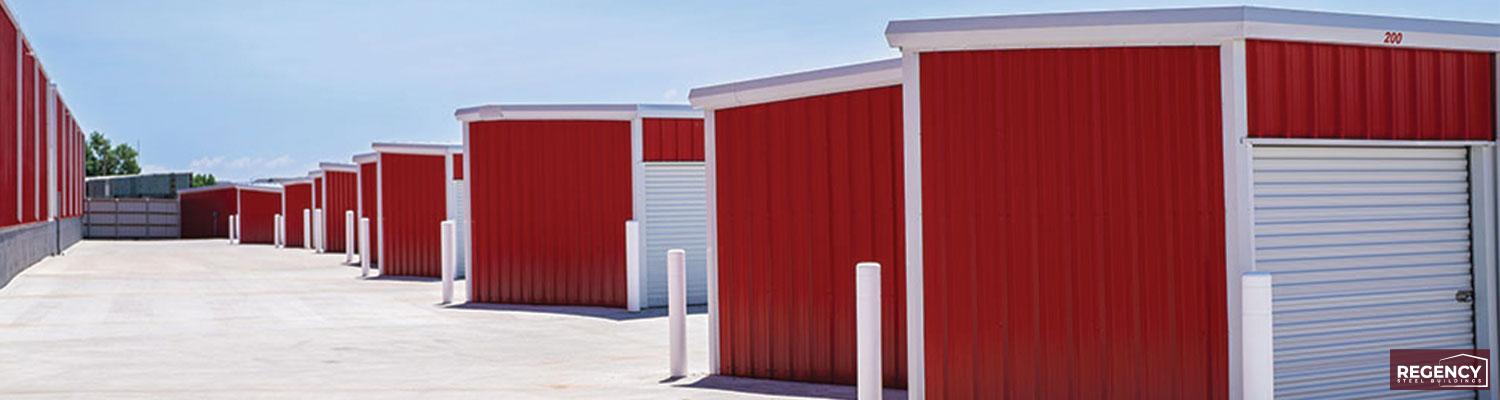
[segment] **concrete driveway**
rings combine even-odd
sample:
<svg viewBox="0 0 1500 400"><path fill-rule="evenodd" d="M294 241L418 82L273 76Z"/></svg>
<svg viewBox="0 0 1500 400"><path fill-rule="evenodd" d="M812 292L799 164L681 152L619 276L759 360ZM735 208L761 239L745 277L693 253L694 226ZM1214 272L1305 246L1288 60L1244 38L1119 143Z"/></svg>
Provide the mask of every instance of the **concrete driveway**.
<svg viewBox="0 0 1500 400"><path fill-rule="evenodd" d="M439 283L428 280L358 278L358 268L341 265L343 255L319 255L301 250L279 250L266 246L232 246L221 240L134 242L84 241L63 255L37 264L0 291L0 398L192 398L359 398L508 398L710 399L719 398L853 398L853 387L803 384L706 376L706 319L702 312L689 316L690 377L667 383L667 323L662 311L632 314L610 309L518 306L446 307L439 304ZM887 398L904 397L901 392L890 391Z"/></svg>

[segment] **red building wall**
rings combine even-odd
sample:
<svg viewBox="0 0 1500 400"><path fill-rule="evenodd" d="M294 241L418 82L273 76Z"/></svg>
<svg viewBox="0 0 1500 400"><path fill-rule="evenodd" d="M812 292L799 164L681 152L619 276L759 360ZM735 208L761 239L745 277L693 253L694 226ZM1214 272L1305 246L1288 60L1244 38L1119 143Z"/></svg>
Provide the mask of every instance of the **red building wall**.
<svg viewBox="0 0 1500 400"><path fill-rule="evenodd" d="M8 226L20 223L17 211L20 206L16 194L17 182L17 149L21 146L12 130L0 128L0 194L0 222L0 226ZM14 22L7 18L0 18L0 47L0 77L14 77L17 72L16 46L17 28ZM0 121L10 121L14 123L16 116L16 81L12 79L0 79ZM5 126L0 122L0 127Z"/></svg>
<svg viewBox="0 0 1500 400"><path fill-rule="evenodd" d="M463 154L454 154L453 159L454 164L453 167L454 169L453 174L455 180L463 180L464 176L463 171L464 167Z"/></svg>
<svg viewBox="0 0 1500 400"><path fill-rule="evenodd" d="M39 214L41 201L38 201L38 196L46 193L46 188L41 184L45 181L39 178L38 173L44 171L40 163L42 156L40 141L43 137L38 135L36 128L39 121L34 113L36 109L35 82L33 71L35 61L28 46L23 46L23 60L20 74L22 79L21 88L21 111L22 161L22 222L33 222L43 220L47 216Z"/></svg>
<svg viewBox="0 0 1500 400"><path fill-rule="evenodd" d="M906 372L901 88L896 85L715 111L720 341L720 371L727 375L846 384L856 384L854 264L872 260L882 265L882 362L885 385L904 388Z"/></svg>
<svg viewBox="0 0 1500 400"><path fill-rule="evenodd" d="M921 54L921 97L925 361L928 398L1226 398L1227 369L1219 47L1160 47L937 52Z"/></svg>
<svg viewBox="0 0 1500 400"><path fill-rule="evenodd" d="M1494 57L1492 53L1250 40L1247 44L1247 88L1250 136L1264 138L1381 139L1390 140L1493 140L1495 130Z"/></svg>
<svg viewBox="0 0 1500 400"><path fill-rule="evenodd" d="M379 228L377 185L376 176L378 163L372 163L359 164L360 171L359 176L361 196L363 202L361 218L369 218L369 232L370 236L369 243L372 249L370 253L361 257L369 257L372 263L379 263L378 251L373 250L379 243Z"/></svg>
<svg viewBox="0 0 1500 400"><path fill-rule="evenodd" d="M35 84L40 93L33 100L36 108L39 112L36 116L38 134L42 137L43 167L41 174L44 183L41 192L41 214L45 219L52 214L51 205L48 197L50 194L46 185L47 173L45 169L50 155L45 143L51 138L46 128L46 98L49 81L42 71L38 70ZM57 165L61 166L61 160L56 160ZM59 168L59 173L63 169ZM61 142L57 142L59 146Z"/></svg>
<svg viewBox="0 0 1500 400"><path fill-rule="evenodd" d="M695 118L646 118L642 120L643 148L643 157L645 161L704 161L704 143L703 138L704 120Z"/></svg>
<svg viewBox="0 0 1500 400"><path fill-rule="evenodd" d="M285 197L283 215L285 216L286 246L291 247L300 247L304 245L303 224L303 209L311 209L312 184L308 183L296 183L283 186L283 193Z"/></svg>
<svg viewBox="0 0 1500 400"><path fill-rule="evenodd" d="M471 174L466 179L472 187L472 236L474 301L496 303L573 304L624 307L626 302L624 222L632 218L630 142L630 123L625 121L490 121L470 123L468 150Z"/></svg>
<svg viewBox="0 0 1500 400"><path fill-rule="evenodd" d="M183 238L228 238L228 217L236 212L236 187L224 187L219 189L186 193L180 194L180 214L181 233Z"/></svg>
<svg viewBox="0 0 1500 400"><path fill-rule="evenodd" d="M325 247L331 252L345 252L345 225L345 211L355 211L357 206L357 174L353 172L325 171L326 194L328 206L325 214L328 242Z"/></svg>
<svg viewBox="0 0 1500 400"><path fill-rule="evenodd" d="M381 157L383 180L382 184L384 207L384 238L382 242L384 257L381 261L381 274L385 275L439 277L441 273L440 223L446 219L446 165L444 156L383 153Z"/></svg>
<svg viewBox="0 0 1500 400"><path fill-rule="evenodd" d="M318 209L322 209L325 194L323 186L323 178L319 177L313 179L312 189L314 193L313 200L312 200L313 208Z"/></svg>
<svg viewBox="0 0 1500 400"><path fill-rule="evenodd" d="M241 243L252 244L274 244L275 232L275 215L280 212L282 193L253 190L239 190L239 212Z"/></svg>

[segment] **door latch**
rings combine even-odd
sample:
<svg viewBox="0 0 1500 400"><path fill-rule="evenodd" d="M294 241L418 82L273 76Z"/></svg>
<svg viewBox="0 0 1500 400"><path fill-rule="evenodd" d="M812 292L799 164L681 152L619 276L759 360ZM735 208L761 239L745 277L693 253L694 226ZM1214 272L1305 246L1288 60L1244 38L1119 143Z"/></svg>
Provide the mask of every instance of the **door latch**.
<svg viewBox="0 0 1500 400"><path fill-rule="evenodd" d="M1455 293L1455 300L1460 303L1472 303L1474 299L1474 290L1460 290Z"/></svg>

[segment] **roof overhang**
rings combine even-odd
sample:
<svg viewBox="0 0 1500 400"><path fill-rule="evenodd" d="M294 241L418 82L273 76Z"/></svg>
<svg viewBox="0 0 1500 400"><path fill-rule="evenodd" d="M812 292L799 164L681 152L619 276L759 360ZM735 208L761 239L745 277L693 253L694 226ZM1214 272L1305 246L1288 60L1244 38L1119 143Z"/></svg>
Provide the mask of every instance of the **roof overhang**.
<svg viewBox="0 0 1500 400"><path fill-rule="evenodd" d="M304 177L302 178L294 178L282 180L278 182L283 186L302 185L306 184L309 185L313 183L313 180L309 177Z"/></svg>
<svg viewBox="0 0 1500 400"><path fill-rule="evenodd" d="M500 120L588 120L629 121L639 118L703 118L702 112L686 105L648 104L508 104L504 105L486 105L459 109L455 113L456 119L465 122Z"/></svg>
<svg viewBox="0 0 1500 400"><path fill-rule="evenodd" d="M354 164L323 162L319 163L319 168L324 171L358 173L358 166Z"/></svg>
<svg viewBox="0 0 1500 400"><path fill-rule="evenodd" d="M710 110L728 108L872 88L900 85L902 77L901 60L897 58L789 74L692 89L688 98L693 107Z"/></svg>
<svg viewBox="0 0 1500 400"><path fill-rule="evenodd" d="M281 193L282 189L279 187L233 183L221 183L213 185L195 188L181 189L176 192L180 195L185 194L208 192L221 190L234 189L258 191L277 193Z"/></svg>
<svg viewBox="0 0 1500 400"><path fill-rule="evenodd" d="M378 153L374 152L367 153L363 153L352 156L352 161L357 164L362 164L373 163L378 161Z"/></svg>
<svg viewBox="0 0 1500 400"><path fill-rule="evenodd" d="M984 49L1182 45L1217 45L1229 40L1258 39L1493 52L1500 51L1500 24L1335 13L1242 6L1012 15L891 21L885 33L889 44L908 52ZM1399 44L1386 43L1387 32L1399 32L1403 36Z"/></svg>
<svg viewBox="0 0 1500 400"><path fill-rule="evenodd" d="M377 142L372 144L372 149L377 153L411 154L418 155L432 155L463 154L463 148L462 144L442 143L396 142Z"/></svg>

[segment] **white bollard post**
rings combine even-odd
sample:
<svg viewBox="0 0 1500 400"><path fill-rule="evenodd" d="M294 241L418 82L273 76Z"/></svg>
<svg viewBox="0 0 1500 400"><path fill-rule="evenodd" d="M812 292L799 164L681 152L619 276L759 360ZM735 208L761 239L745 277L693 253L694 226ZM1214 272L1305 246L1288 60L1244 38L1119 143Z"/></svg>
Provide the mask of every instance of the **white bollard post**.
<svg viewBox="0 0 1500 400"><path fill-rule="evenodd" d="M455 222L451 220L446 220L440 223L441 247L441 264L442 294L443 304L452 304L455 269L455 244L454 240L456 235Z"/></svg>
<svg viewBox="0 0 1500 400"><path fill-rule="evenodd" d="M273 222L273 246L278 249L283 247L282 236L282 217L279 213L274 215Z"/></svg>
<svg viewBox="0 0 1500 400"><path fill-rule="evenodd" d="M355 251L354 244L355 243L354 220L355 220L353 211L346 211L344 228L345 248L346 257L345 264L352 264Z"/></svg>
<svg viewBox="0 0 1500 400"><path fill-rule="evenodd" d="M324 209L314 209L313 214L314 215L313 224L314 247L317 253L321 253L325 252L325 242Z"/></svg>
<svg viewBox="0 0 1500 400"><path fill-rule="evenodd" d="M857 360L857 392L859 400L879 400L882 396L881 323L881 307L880 264L873 262L861 262L856 265L856 318L857 336L856 340Z"/></svg>
<svg viewBox="0 0 1500 400"><path fill-rule="evenodd" d="M639 222L628 219L625 223L626 237L626 250L627 310L631 312L639 312L641 308L640 266L639 247Z"/></svg>
<svg viewBox="0 0 1500 400"><path fill-rule="evenodd" d="M369 236L370 226L370 220L367 218L361 218L359 222L359 247L360 255L361 277L369 277L371 263L370 256L370 241Z"/></svg>
<svg viewBox="0 0 1500 400"><path fill-rule="evenodd" d="M302 234L302 244L304 249L312 249L311 223L312 219L310 209L303 209L302 212L303 216L302 221L303 221Z"/></svg>
<svg viewBox="0 0 1500 400"><path fill-rule="evenodd" d="M1242 352L1243 362L1242 377L1243 399L1249 400L1274 399L1273 317L1273 302L1272 275L1265 272L1247 272L1242 277L1242 339Z"/></svg>
<svg viewBox="0 0 1500 400"><path fill-rule="evenodd" d="M685 341L686 329L686 274L685 270L686 256L684 249L671 249L667 254L669 300L670 350L670 377L675 378L685 376L686 364L686 345Z"/></svg>
<svg viewBox="0 0 1500 400"><path fill-rule="evenodd" d="M229 240L231 244L238 244L238 230L237 223L238 219L237 215L229 215Z"/></svg>

